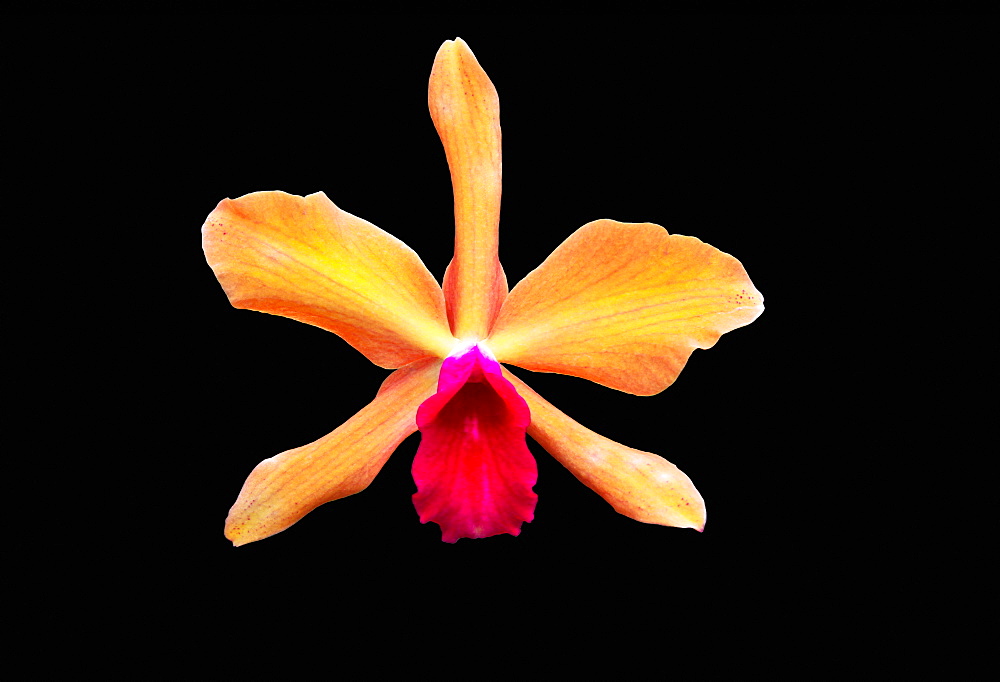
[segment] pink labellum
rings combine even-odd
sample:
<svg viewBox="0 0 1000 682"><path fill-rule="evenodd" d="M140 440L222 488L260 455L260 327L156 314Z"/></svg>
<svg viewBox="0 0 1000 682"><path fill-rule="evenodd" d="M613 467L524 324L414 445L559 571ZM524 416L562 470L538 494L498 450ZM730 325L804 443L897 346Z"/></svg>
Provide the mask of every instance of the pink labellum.
<svg viewBox="0 0 1000 682"><path fill-rule="evenodd" d="M419 407L416 418L422 439L413 463L412 472L418 491L412 498L422 523L433 521L441 527L443 542L455 542L460 538L479 538L505 533L519 535L522 522L533 520L537 496L531 489L537 480L537 466L525 442L525 432L531 420L527 404L501 372L499 363L483 355L476 345L462 355L445 359L439 376L438 391Z"/></svg>

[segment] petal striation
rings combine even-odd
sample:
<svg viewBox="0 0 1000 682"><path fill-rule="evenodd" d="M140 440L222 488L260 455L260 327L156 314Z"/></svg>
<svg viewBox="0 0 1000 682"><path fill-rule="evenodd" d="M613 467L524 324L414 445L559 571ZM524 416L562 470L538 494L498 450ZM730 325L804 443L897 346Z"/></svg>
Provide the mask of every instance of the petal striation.
<svg viewBox="0 0 1000 682"><path fill-rule="evenodd" d="M480 538L504 533L519 535L522 522L533 521L537 495L531 490L537 479L537 465L526 444L525 431L531 419L527 404L501 372L500 365L474 346L464 354L447 358L442 365L437 392L422 404L417 413L417 424L421 432L421 442L413 463L412 472L418 491L412 498L423 524L432 521L440 525L444 542L455 542L461 538Z"/></svg>

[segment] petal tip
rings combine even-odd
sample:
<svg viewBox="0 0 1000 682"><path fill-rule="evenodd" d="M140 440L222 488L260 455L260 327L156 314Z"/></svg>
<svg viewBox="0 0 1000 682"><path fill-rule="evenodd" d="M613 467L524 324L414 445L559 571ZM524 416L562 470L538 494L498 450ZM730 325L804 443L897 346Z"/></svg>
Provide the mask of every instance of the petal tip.
<svg viewBox="0 0 1000 682"><path fill-rule="evenodd" d="M226 527L224 533L226 538L231 541L234 547L239 547L262 538L251 537L245 532L245 528L241 525L230 523L227 519Z"/></svg>

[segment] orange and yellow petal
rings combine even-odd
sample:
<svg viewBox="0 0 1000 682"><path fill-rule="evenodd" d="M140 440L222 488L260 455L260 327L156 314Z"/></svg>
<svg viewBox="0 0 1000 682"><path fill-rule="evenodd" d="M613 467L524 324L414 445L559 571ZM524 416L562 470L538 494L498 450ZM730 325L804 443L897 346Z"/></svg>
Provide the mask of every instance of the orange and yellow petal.
<svg viewBox="0 0 1000 682"><path fill-rule="evenodd" d="M531 423L527 431L540 445L588 487L595 491L620 513L641 522L703 530L706 518L705 502L688 476L670 462L654 454L632 449L599 435L577 423L545 400L506 369L504 374L527 404L531 414Z"/></svg>
<svg viewBox="0 0 1000 682"><path fill-rule="evenodd" d="M444 43L437 53L430 78L428 99L431 116L443 144L451 173L454 194L456 230L455 255L445 274L444 288L452 330L456 338L478 340L486 336L507 292L507 283L498 259L498 237L501 191L501 135L499 121L499 104L496 89L464 40L458 39Z"/></svg>
<svg viewBox="0 0 1000 682"><path fill-rule="evenodd" d="M710 349L722 334L750 323L763 312L763 297L754 287L741 263L735 258L693 237L669 234L656 224L599 220L581 227L508 294L488 342L497 359L526 369L572 375L636 395L652 395L672 384L695 348Z"/></svg>
<svg viewBox="0 0 1000 682"><path fill-rule="evenodd" d="M419 257L404 243L375 226L338 208L322 192L303 197L276 191L252 193L234 200L224 199L209 216L203 228L203 244L207 260L234 306L289 317L335 332L380 367L395 368L429 356L445 357L454 345L446 320L442 291Z"/></svg>
<svg viewBox="0 0 1000 682"><path fill-rule="evenodd" d="M248 477L226 521L225 534L237 546L265 538L289 527L319 505L357 493L367 487L402 440L417 430L415 416L419 405L435 392L441 360L424 358L391 374L373 401L332 433L310 444L285 452L261 462Z"/></svg>

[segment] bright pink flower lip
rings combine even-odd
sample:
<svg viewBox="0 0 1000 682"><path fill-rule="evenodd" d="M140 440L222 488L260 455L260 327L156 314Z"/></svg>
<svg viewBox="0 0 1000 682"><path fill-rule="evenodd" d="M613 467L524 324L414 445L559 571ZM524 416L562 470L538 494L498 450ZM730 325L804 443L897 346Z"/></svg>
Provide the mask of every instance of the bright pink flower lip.
<svg viewBox="0 0 1000 682"><path fill-rule="evenodd" d="M463 354L444 360L439 377L438 392L422 403L417 412L416 421L421 433L421 442L413 462L412 473L419 492L412 497L422 523L432 521L440 525L444 542L455 542L461 538L478 538L505 533L519 535L522 522L533 521L537 496L531 489L537 480L537 466L525 442L525 432L531 420L527 404L501 372L499 363L485 356L476 345Z"/></svg>

